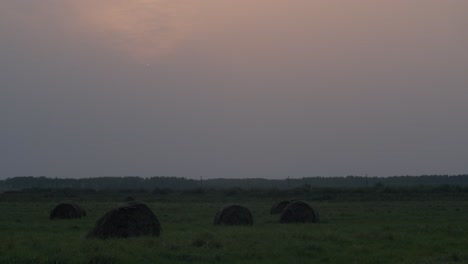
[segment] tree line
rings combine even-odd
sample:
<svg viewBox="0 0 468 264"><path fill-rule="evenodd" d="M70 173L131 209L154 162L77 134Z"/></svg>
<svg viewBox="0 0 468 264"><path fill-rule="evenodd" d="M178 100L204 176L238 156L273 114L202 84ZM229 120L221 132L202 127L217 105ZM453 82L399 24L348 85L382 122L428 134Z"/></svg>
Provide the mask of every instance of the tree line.
<svg viewBox="0 0 468 264"><path fill-rule="evenodd" d="M409 176L375 177L358 176L336 177L307 177L303 178L271 179L256 178L252 179L211 179L199 180L177 177L151 177L147 178L134 176L128 177L107 177L85 178L58 178L25 176L9 178L0 181L0 189L7 190L32 189L36 188L43 189L65 189L63 188L104 190L139 189L152 190L156 188L162 189L183 190L202 188L213 189L224 189L235 188L252 189L256 188L261 189L287 189L305 187L356 188L382 186L397 187L420 186L438 186L443 185L464 186L468 186L468 175L424 175L420 176Z"/></svg>

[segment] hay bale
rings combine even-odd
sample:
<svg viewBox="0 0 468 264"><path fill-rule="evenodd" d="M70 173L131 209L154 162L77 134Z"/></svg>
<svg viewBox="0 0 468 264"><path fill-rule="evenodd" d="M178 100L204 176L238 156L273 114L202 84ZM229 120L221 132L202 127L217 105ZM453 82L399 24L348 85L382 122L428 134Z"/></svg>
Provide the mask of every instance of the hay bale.
<svg viewBox="0 0 468 264"><path fill-rule="evenodd" d="M67 202L65 203L61 203L54 208L50 213L49 219L50 218L51 220L58 219L69 219L80 218L84 216L86 216L86 214L85 210L75 203L71 202Z"/></svg>
<svg viewBox="0 0 468 264"><path fill-rule="evenodd" d="M214 225L253 225L253 217L249 209L245 207L238 205L230 205L220 209L217 213L214 219Z"/></svg>
<svg viewBox="0 0 468 264"><path fill-rule="evenodd" d="M124 202L132 202L136 200L133 196L128 196L124 198Z"/></svg>
<svg viewBox="0 0 468 264"><path fill-rule="evenodd" d="M313 209L310 205L302 201L294 201L284 208L281 214L280 219L280 223L301 223L310 222L314 223L319 221L319 215L317 211Z"/></svg>
<svg viewBox="0 0 468 264"><path fill-rule="evenodd" d="M292 201L283 200L285 201L281 201L274 204L273 205L270 210L270 214L280 214L286 206L290 204L291 202Z"/></svg>
<svg viewBox="0 0 468 264"><path fill-rule="evenodd" d="M108 212L96 222L95 227L89 232L88 237L101 238L99 239L116 238L122 238L144 236L159 236L161 231L160 221L147 205L137 202L131 202L114 209Z"/></svg>

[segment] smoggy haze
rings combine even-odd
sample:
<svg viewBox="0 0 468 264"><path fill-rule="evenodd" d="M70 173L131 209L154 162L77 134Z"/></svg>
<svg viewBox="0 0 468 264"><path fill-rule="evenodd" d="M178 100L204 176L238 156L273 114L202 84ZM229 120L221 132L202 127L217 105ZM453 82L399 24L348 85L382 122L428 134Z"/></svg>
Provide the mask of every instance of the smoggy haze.
<svg viewBox="0 0 468 264"><path fill-rule="evenodd" d="M468 173L468 2L464 0L201 0L1 0L0 5L0 148L0 178L22 175L41 175L65 177L84 177L116 175L207 177L264 177L269 178L358 175L447 174Z"/></svg>

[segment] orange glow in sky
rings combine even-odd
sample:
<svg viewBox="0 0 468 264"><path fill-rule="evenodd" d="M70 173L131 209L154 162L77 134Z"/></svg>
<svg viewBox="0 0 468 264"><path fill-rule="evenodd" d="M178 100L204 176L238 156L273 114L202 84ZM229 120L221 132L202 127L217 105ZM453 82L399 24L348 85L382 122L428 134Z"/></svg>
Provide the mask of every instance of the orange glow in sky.
<svg viewBox="0 0 468 264"><path fill-rule="evenodd" d="M119 52L123 52L127 53L137 60L146 61L172 52L177 46L182 41L191 33L190 29L196 14L196 6L193 1L175 0L117 0L113 1L103 0L98 0L94 1L72 1L71 6L74 12L78 17L79 26L83 27L83 30L95 35L96 38L105 40L108 44L109 48Z"/></svg>
<svg viewBox="0 0 468 264"><path fill-rule="evenodd" d="M454 36L450 31L457 30L455 26L461 23L453 20L461 15L455 13L457 9L462 10L467 5L461 2L426 1L423 7L420 2L353 0L348 1L326 0L297 0L292 2L276 0L236 1L192 0L114 0L68 1L72 11L77 17L75 23L82 27L82 31L92 35L99 40L106 42L110 49L131 55L135 59L147 61L172 53L188 40L210 44L212 49L222 49L235 60L241 57L235 52L249 52L256 56L263 56L270 58L272 54L279 54L278 46L309 45L310 52L333 57L342 53L346 56L363 51L354 49L363 47L372 51L373 47L392 46L392 42L406 40L409 45L433 41L424 37L443 38L444 34Z"/></svg>

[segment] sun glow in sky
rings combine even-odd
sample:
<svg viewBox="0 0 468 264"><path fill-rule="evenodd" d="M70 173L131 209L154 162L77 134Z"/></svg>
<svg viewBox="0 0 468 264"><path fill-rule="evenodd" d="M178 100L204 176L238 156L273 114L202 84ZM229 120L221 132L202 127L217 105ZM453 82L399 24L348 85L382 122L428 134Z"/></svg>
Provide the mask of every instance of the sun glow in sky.
<svg viewBox="0 0 468 264"><path fill-rule="evenodd" d="M266 177L273 178L362 174L380 175L468 173L468 124L466 120L468 93L468 2L461 0L235 0L1 0L0 5L0 84L2 88L0 120L7 128L0 130L1 160L7 161L7 166L0 166L0 177L23 175L76 176L126 175L171 175L191 177Z"/></svg>
<svg viewBox="0 0 468 264"><path fill-rule="evenodd" d="M83 1L74 1L70 2L70 6L77 17L75 22L84 30L98 38L105 39L110 48L118 52L125 52L134 58L142 61L150 60L169 53L176 49L179 43L190 36L192 26L196 20L196 16L200 3L196 5L196 1L174 0L137 0L133 1L117 0L99 0L95 1L85 0Z"/></svg>
<svg viewBox="0 0 468 264"><path fill-rule="evenodd" d="M115 0L80 1L66 0L69 10L63 9L69 19L68 23L75 25L98 41L103 41L108 48L117 52L124 52L140 60L150 60L175 51L185 43L205 45L214 50L220 49L233 59L244 58L236 52L244 53L248 52L268 59L275 53L285 53L285 57L296 56L304 56L300 52L308 53L305 58L314 54L319 57L310 57L323 62L337 60L344 56L361 56L365 53L379 53L385 50L389 52L418 52L416 47L432 46L438 43L464 41L466 36L461 35L464 20L463 15L467 5L464 1L451 0L447 2L437 1L379 1L363 0L357 1L317 0L313 1L297 0L290 2L275 0L237 1L233 2L208 0L137 0L133 1ZM290 49L298 48L297 54L291 54Z"/></svg>

